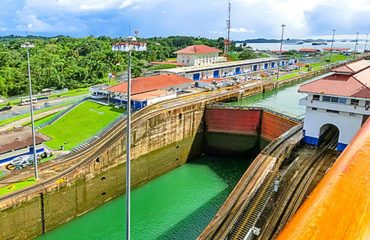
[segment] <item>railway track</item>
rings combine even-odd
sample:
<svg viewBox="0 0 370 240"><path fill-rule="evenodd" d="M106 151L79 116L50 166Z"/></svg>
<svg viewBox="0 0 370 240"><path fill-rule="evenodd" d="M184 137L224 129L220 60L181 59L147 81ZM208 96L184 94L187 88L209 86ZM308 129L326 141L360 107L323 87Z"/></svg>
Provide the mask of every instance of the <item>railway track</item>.
<svg viewBox="0 0 370 240"><path fill-rule="evenodd" d="M258 189L252 198L246 206L243 211L233 228L228 235L227 239L243 239L249 234L251 234L251 232L266 205L274 187L273 185L278 175L278 171L282 163L286 158L292 150L294 146L288 141L283 141L281 142L277 142L271 146L266 149L267 155L272 155L277 158L276 162L272 169L271 169ZM301 133L298 131L291 134L288 138L293 137L293 135L297 135ZM273 152L277 149L280 149L276 152ZM259 170L264 172L264 169Z"/></svg>
<svg viewBox="0 0 370 240"><path fill-rule="evenodd" d="M329 133L324 140L319 149L312 150L311 154L305 158L301 159L297 168L293 172L292 176L287 176L287 184L282 187L281 193L278 199L271 199L270 204L274 205L273 211L267 210L264 214L267 218L262 220L257 224L261 230L257 238L261 240L268 239L275 239L277 235L295 213L306 197L310 192L309 187L313 185L313 181L322 168L327 165L327 163L333 156L332 152L336 145L336 140L338 136Z"/></svg>
<svg viewBox="0 0 370 240"><path fill-rule="evenodd" d="M325 155L335 147L337 136L333 136L332 134L328 134L326 138L324 139L320 149L318 149L316 154L302 164L301 169L298 170L298 175L287 189L291 189L287 193L289 201L286 200L281 204L275 207L275 210L284 213L278 227L273 227L273 221L270 221L264 225L266 228L255 228L267 204L271 204L270 199L274 192L274 187L275 181L279 179L280 174L279 169L286 156L280 153L286 148L280 146L280 151L275 154L280 156L272 171L269 172L264 181L246 207L243 213L239 218L227 237L227 239L238 240L254 239L254 234L259 235L258 239L273 239L273 234L275 229L284 227L286 223L296 211L303 201L308 188L318 172L326 160ZM287 205L286 207L282 206L283 204ZM290 148L286 151L289 152ZM277 223L275 218L275 224ZM269 232L271 234L267 236ZM253 231L258 231L254 233Z"/></svg>

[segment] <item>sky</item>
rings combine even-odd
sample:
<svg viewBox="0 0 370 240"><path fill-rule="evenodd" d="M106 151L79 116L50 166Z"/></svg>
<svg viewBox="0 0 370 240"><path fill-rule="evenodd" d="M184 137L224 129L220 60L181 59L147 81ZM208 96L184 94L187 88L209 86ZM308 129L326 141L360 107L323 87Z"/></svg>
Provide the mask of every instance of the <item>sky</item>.
<svg viewBox="0 0 370 240"><path fill-rule="evenodd" d="M76 37L82 37L90 35L97 36L105 35L112 37L132 35L135 30L139 30L140 37L168 36L175 35L198 36L216 38L226 35L226 24L228 0L0 0L0 37L11 34L18 35L38 35L45 36L66 35ZM280 38L282 24L286 24L285 34L286 38L301 38L320 37L331 38L332 29L336 29L337 38L355 38L356 31L360 33L360 38L365 38L365 34L370 31L370 0L232 0L231 21L231 39L236 40L255 38Z"/></svg>

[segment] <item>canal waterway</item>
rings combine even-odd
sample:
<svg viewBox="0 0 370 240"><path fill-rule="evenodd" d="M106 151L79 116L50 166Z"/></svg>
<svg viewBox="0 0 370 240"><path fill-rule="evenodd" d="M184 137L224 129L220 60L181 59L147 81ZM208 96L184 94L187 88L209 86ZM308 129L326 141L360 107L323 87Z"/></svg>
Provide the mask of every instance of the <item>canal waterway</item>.
<svg viewBox="0 0 370 240"><path fill-rule="evenodd" d="M252 161L252 157L229 157L201 156L174 170L132 191L132 213L131 217L132 231L132 239L169 239L173 240L180 239L195 239L208 224ZM67 239L71 240L96 239L123 239L125 232L125 197L122 196L44 235L38 239L43 240L51 240ZM226 104L234 106L260 106L297 116L304 114L304 108L297 103L305 95L297 92L301 83L297 84L243 99L240 101ZM304 82L315 80L311 79Z"/></svg>
<svg viewBox="0 0 370 240"><path fill-rule="evenodd" d="M132 208L131 213L132 239L172 239L195 239L207 225L234 187L251 162L251 159L241 158L202 156L132 191ZM95 239L124 239L125 229L125 200L124 196L116 199L40 237L39 240L53 240L66 239L70 240Z"/></svg>
<svg viewBox="0 0 370 240"><path fill-rule="evenodd" d="M300 118L304 117L305 107L299 105L299 100L308 95L306 94L298 92L300 85L319 79L332 74L333 73L328 73L317 77L286 86L282 88L276 89L272 91L266 91L266 92L242 99L240 101L234 102L226 103L226 105L231 106L249 106L262 107L282 113L291 116Z"/></svg>

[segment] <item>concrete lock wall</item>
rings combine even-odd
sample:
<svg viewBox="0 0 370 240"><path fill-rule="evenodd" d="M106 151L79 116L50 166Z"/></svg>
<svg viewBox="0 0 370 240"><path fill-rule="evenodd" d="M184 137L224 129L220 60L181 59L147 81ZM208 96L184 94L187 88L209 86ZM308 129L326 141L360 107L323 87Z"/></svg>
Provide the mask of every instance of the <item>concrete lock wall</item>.
<svg viewBox="0 0 370 240"><path fill-rule="evenodd" d="M66 157L55 166L62 168L66 165L64 172L35 186L10 195L0 201L0 239L32 239L101 205L125 192L125 140L123 133L125 124L124 120L107 133L92 146L76 154ZM271 82L228 93L221 96L211 97L204 101L176 107L169 111L165 109L156 109L154 105L140 111L140 116L134 117L132 124L133 131L132 162L132 186L136 187L184 163L189 159L201 153L203 141L204 108L205 104L230 99L234 99L259 93L280 86ZM256 127L255 114L247 125L238 125L246 133L252 133L262 131L265 137L274 136L273 132ZM238 131L236 127L232 132ZM230 123L231 119L225 123Z"/></svg>
<svg viewBox="0 0 370 240"><path fill-rule="evenodd" d="M205 115L205 125L206 131L204 137L204 141L203 145L207 153L211 154L244 155L257 154L261 150L272 140L276 138L297 124L297 122L280 115L260 109L244 109L232 108L216 107L214 108L207 108Z"/></svg>
<svg viewBox="0 0 370 240"><path fill-rule="evenodd" d="M107 143L100 154L92 155L89 163L57 180L49 186L8 200L0 202L0 239L31 239L60 225L125 193L125 142L122 136L122 129L115 140ZM195 104L169 111L164 111L147 119L140 119L133 123L132 140L132 186L136 187L183 164L189 159L200 154L202 146L203 118L204 104Z"/></svg>

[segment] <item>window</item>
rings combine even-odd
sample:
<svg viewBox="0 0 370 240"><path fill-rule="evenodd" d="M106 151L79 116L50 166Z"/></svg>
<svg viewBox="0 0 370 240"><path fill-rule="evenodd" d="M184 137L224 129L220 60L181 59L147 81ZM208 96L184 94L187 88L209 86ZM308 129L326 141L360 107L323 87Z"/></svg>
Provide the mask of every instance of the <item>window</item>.
<svg viewBox="0 0 370 240"><path fill-rule="evenodd" d="M346 98L333 97L327 96L323 96L323 100L324 102L328 102L337 103L346 104ZM315 95L314 96L315 98Z"/></svg>
<svg viewBox="0 0 370 240"><path fill-rule="evenodd" d="M320 95L313 95L313 100L315 100L319 101L320 99Z"/></svg>
<svg viewBox="0 0 370 240"><path fill-rule="evenodd" d="M328 102L330 102L330 97L328 96L323 96L323 101Z"/></svg>
<svg viewBox="0 0 370 240"><path fill-rule="evenodd" d="M313 106L312 111L317 111L317 108L314 108Z"/></svg>
<svg viewBox="0 0 370 240"><path fill-rule="evenodd" d="M346 104L347 99L345 98L339 98L339 103L344 104Z"/></svg>
<svg viewBox="0 0 370 240"><path fill-rule="evenodd" d="M327 109L329 110L325 110L329 113L332 113L339 114L339 111L331 110Z"/></svg>
<svg viewBox="0 0 370 240"><path fill-rule="evenodd" d="M357 106L359 105L359 100L355 99L351 99L351 103L349 104Z"/></svg>

